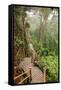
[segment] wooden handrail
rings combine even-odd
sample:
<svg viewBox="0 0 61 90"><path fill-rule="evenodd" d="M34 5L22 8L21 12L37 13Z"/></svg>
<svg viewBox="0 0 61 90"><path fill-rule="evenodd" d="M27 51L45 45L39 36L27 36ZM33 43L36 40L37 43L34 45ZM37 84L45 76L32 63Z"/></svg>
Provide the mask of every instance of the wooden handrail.
<svg viewBox="0 0 61 90"><path fill-rule="evenodd" d="M14 80L15 80L28 72L29 72L29 70L25 72L15 77L14 76Z"/></svg>
<svg viewBox="0 0 61 90"><path fill-rule="evenodd" d="M23 77L25 78L18 83L19 84L20 84L24 82L25 80L29 78L29 81L33 80L32 79L31 71L31 67L30 66L29 70L15 77L14 76L14 80L18 79L19 78L25 74L27 74L29 71L29 75L25 77Z"/></svg>
<svg viewBox="0 0 61 90"><path fill-rule="evenodd" d="M27 76L27 77L22 80L22 81L17 84L19 84L23 83L26 79L30 77L30 75Z"/></svg>

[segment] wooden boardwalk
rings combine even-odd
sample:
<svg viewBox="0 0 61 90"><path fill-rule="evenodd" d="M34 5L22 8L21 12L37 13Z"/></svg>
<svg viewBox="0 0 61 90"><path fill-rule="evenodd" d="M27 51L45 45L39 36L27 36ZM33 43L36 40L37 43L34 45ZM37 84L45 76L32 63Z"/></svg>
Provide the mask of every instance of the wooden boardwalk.
<svg viewBox="0 0 61 90"><path fill-rule="evenodd" d="M38 67L33 65L33 63L31 63L31 58L29 57L30 58L27 57L25 58L24 59L21 63L20 62L19 68L22 68L25 72L29 70L30 67L31 69L31 74L32 78L31 83L43 83L44 81L43 73ZM27 73L28 75L30 74L28 73Z"/></svg>

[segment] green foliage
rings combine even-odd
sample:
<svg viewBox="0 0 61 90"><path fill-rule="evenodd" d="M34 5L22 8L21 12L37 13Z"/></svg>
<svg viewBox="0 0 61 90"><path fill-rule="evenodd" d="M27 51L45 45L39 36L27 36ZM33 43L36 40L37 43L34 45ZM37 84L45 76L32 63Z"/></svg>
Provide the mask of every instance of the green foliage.
<svg viewBox="0 0 61 90"><path fill-rule="evenodd" d="M16 47L23 46L23 42L20 37L16 36L14 36L14 46Z"/></svg>
<svg viewBox="0 0 61 90"><path fill-rule="evenodd" d="M37 64L39 68L43 71L43 68L46 67L47 71L48 78L48 82L53 82L58 80L58 55L56 53L57 49L56 46L58 45L54 44L53 38L52 41L49 41L53 43L50 43L51 45L51 48L48 43L47 45L49 46L46 48L44 48L42 43L40 40L39 43L35 36L32 37L33 43L33 45L37 53L38 61L38 63ZM48 53L48 55L46 56L42 54L43 52L47 51ZM48 39L49 39L49 38L48 37ZM55 45L55 46L54 47L54 45ZM55 50L56 50L56 51L55 52Z"/></svg>
<svg viewBox="0 0 61 90"><path fill-rule="evenodd" d="M39 57L39 60L38 65L40 69L42 69L43 72L43 68L46 67L47 71L48 79L49 82L57 81L58 79L58 57L56 56L52 56L48 55L50 56L45 56Z"/></svg>

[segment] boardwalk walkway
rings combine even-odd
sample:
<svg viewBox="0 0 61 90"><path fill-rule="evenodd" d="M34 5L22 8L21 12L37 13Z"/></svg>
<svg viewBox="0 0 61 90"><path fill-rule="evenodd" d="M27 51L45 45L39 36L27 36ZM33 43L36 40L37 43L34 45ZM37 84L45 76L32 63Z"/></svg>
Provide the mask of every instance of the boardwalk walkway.
<svg viewBox="0 0 61 90"><path fill-rule="evenodd" d="M30 58L27 57L25 58L24 59L21 63L20 62L19 68L21 68L25 71L26 71L30 70L28 69L31 68L32 79L31 83L43 83L44 81L43 74L41 70L36 66L33 65L33 63L31 63L31 58L29 57Z"/></svg>

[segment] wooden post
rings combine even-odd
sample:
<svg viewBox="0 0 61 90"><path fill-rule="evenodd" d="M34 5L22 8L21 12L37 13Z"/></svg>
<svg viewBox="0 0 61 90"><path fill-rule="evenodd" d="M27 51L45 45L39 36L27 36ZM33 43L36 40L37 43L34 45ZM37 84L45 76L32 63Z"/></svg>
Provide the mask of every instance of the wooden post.
<svg viewBox="0 0 61 90"><path fill-rule="evenodd" d="M46 82L46 68L44 68L44 82Z"/></svg>
<svg viewBox="0 0 61 90"><path fill-rule="evenodd" d="M31 68L32 67L28 68L31 70L29 70L30 74L30 82L32 79Z"/></svg>

